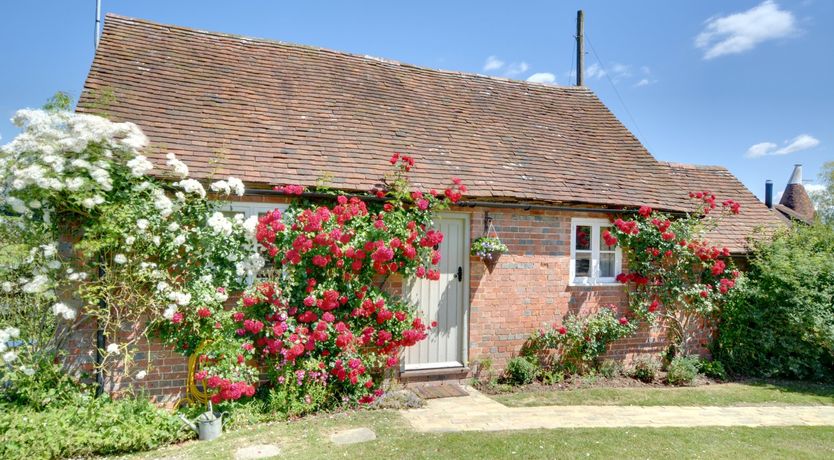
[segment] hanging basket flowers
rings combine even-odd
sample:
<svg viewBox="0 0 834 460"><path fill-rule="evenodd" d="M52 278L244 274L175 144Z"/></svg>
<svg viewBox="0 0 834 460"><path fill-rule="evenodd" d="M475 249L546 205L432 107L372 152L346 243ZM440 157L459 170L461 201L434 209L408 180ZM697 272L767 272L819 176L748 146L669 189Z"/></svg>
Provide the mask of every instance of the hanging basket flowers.
<svg viewBox="0 0 834 460"><path fill-rule="evenodd" d="M500 256L500 255L508 252L507 246L496 237L483 236L474 240L471 247L471 254L480 258L485 263L490 264L495 262Z"/></svg>

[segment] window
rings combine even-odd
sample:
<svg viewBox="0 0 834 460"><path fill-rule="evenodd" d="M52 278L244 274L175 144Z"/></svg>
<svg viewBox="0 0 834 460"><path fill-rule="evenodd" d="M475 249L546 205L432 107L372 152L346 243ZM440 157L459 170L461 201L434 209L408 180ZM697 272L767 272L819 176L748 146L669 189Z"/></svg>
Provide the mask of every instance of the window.
<svg viewBox="0 0 834 460"><path fill-rule="evenodd" d="M621 252L619 247L607 245L602 237L602 233L614 226L606 219L580 219L572 219L571 226L571 246L570 285L596 285L612 283L616 282L615 277L619 273L621 264Z"/></svg>
<svg viewBox="0 0 834 460"><path fill-rule="evenodd" d="M284 212L289 204L281 203L245 202L227 202L222 205L220 210L226 217L231 219L238 214L242 214L245 219L251 216L261 216L275 209L278 209ZM252 284L257 279L262 280L266 279L275 274L275 267L273 261L268 257L266 257L264 266L255 277L255 279L248 279L246 284Z"/></svg>

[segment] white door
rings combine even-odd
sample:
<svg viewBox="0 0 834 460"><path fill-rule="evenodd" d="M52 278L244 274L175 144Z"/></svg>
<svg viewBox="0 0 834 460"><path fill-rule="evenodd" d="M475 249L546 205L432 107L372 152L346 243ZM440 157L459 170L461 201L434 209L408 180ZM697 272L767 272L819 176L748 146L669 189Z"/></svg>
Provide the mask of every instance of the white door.
<svg viewBox="0 0 834 460"><path fill-rule="evenodd" d="M407 349L404 362L405 370L409 370L462 367L465 361L465 339L467 331L466 322L466 305L468 301L468 234L469 226L468 215L445 213L436 219L434 228L442 232L444 237L439 249L442 259L435 268L441 273L438 281L415 279L405 283L406 298L419 307L421 317L428 326L436 320L437 326L430 331L427 338L416 345Z"/></svg>

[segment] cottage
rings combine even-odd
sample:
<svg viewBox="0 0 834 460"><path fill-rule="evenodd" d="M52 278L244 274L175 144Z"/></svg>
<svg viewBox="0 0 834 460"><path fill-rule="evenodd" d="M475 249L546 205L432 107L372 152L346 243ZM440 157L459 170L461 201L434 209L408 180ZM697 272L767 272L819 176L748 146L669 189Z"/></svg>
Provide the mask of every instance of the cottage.
<svg viewBox="0 0 834 460"><path fill-rule="evenodd" d="M621 254L601 246L600 236L613 214L645 204L670 211L690 210L689 190L708 190L741 203L741 215L712 234L715 243L726 246L738 257L747 251L747 238L758 228L785 225L779 213L762 203L725 168L658 162L588 88L546 85L414 66L386 60L306 46L190 29L108 14L100 43L77 109L137 123L151 139L150 157L162 165L166 151L175 152L199 179L234 175L245 181L249 192L228 209L250 215L286 205L289 199L271 188L285 184L313 186L325 175L332 186L349 192L366 192L380 182L393 151L413 156L418 164L413 177L418 187L443 189L451 176L460 177L469 189L462 202L435 222L445 235L439 283L404 282L401 287L437 325L429 339L407 352L402 370L403 378L463 378L473 361L489 357L499 366L516 353L531 331L555 321L569 311L588 311L610 304L625 307L624 287L613 280L620 270ZM147 383L153 393L171 395L182 391L186 362L156 348L159 357ZM470 241L484 233L490 223L509 250L491 270L469 254ZM636 336L616 345L611 355L624 358L645 350L661 350L664 341L659 331L643 330ZM589 246L578 247L576 232L591 234Z"/></svg>

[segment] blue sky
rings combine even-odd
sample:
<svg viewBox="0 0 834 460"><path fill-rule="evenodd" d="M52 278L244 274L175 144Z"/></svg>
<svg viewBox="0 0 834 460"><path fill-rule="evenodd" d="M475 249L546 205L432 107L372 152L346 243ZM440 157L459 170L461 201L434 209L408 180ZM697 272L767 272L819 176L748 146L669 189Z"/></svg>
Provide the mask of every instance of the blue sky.
<svg viewBox="0 0 834 460"><path fill-rule="evenodd" d="M377 56L429 67L568 84L573 84L575 13L580 8L586 12L586 82L659 160L725 165L755 193L762 196L765 178L774 180L777 192L783 188L795 162L804 164L806 182L813 182L823 162L834 160L834 2L826 0L759 0L670 2L666 1L453 2L445 1L394 2L153 1L103 0L103 11L198 28L288 41ZM0 43L5 43L0 59L0 135L5 143L17 133L8 120L17 108L39 106L58 89L78 97L93 54L94 0L54 1L4 1L0 7Z"/></svg>

